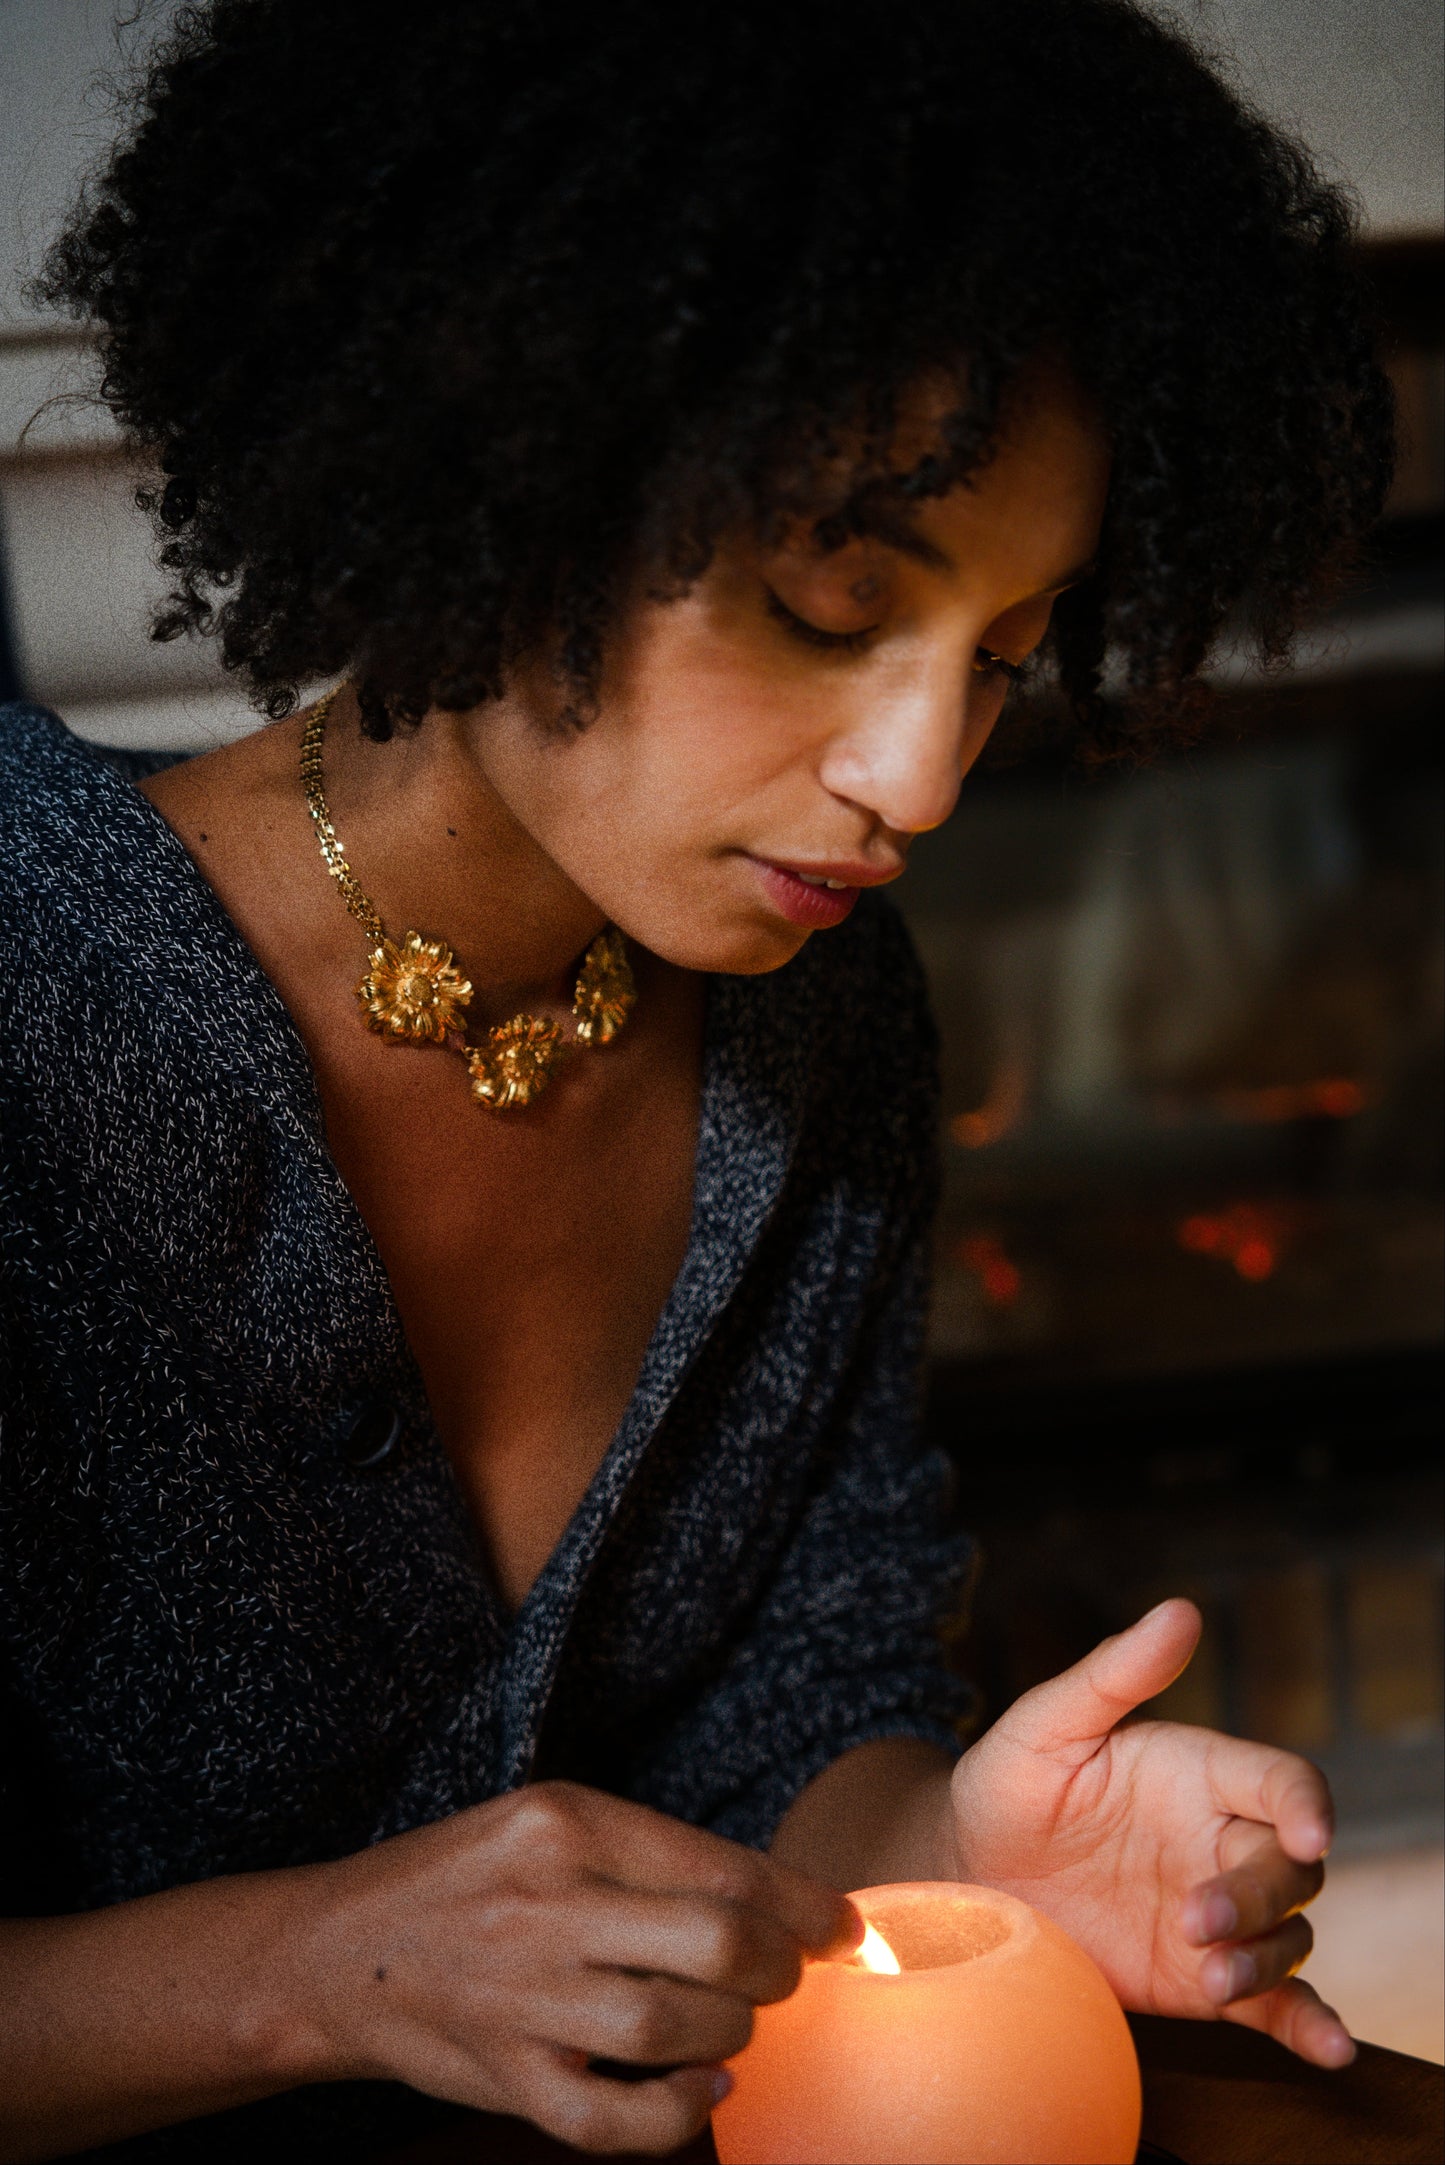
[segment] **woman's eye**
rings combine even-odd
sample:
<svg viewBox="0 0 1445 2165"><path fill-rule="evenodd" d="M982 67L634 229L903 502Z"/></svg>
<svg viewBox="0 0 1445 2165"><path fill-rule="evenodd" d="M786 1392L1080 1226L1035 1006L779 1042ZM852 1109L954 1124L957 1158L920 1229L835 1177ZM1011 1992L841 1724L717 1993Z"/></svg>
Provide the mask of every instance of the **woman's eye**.
<svg viewBox="0 0 1445 2165"><path fill-rule="evenodd" d="M973 673L992 680L1002 679L1010 685L1017 683L1024 675L1024 664L1012 663L991 650L981 647L977 650L973 665Z"/></svg>
<svg viewBox="0 0 1445 2165"><path fill-rule="evenodd" d="M765 589L768 612L794 638L813 647L836 652L860 651L875 637L878 627L874 626L850 632L829 631L796 614L771 587ZM1024 676L1025 664L1011 662L991 649L979 647L972 665L974 674L991 681L1003 680L1010 688Z"/></svg>
<svg viewBox="0 0 1445 2165"><path fill-rule="evenodd" d="M855 651L864 647L874 635L876 626L848 632L829 631L811 623L791 610L771 588L766 588L767 610L793 637L809 645L833 651Z"/></svg>

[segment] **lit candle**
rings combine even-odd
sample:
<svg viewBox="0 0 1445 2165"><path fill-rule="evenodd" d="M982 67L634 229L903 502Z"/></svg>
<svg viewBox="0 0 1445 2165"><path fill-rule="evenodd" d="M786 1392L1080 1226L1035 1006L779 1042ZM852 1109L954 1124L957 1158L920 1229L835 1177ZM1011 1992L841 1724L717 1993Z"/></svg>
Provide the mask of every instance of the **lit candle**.
<svg viewBox="0 0 1445 2165"><path fill-rule="evenodd" d="M1141 2098L1137 2059L1120 2005L1097 1966L1058 1926L1023 1902L992 1890L946 1882L870 1888L851 1896L871 1930L852 1962L807 1962L799 1987L788 2000L758 2009L752 2041L731 2065L735 2088L713 2116L720 2165L1075 2165L1133 2165L1140 2130Z"/></svg>

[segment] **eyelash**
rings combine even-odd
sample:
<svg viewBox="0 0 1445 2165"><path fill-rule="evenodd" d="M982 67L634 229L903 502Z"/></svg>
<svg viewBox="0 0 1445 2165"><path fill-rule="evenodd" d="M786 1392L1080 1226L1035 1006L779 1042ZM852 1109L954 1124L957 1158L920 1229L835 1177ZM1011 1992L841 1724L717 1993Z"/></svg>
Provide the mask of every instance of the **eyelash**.
<svg viewBox="0 0 1445 2165"><path fill-rule="evenodd" d="M769 611L793 637L806 644L832 651L858 651L864 648L873 636L873 627L853 632L831 632L812 624L792 611L770 587L767 591L767 604Z"/></svg>
<svg viewBox="0 0 1445 2165"><path fill-rule="evenodd" d="M987 648L978 648L978 656L973 665L975 673L989 677L1002 676L1010 687L1020 682L1025 673L1025 664L1012 663Z"/></svg>
<svg viewBox="0 0 1445 2165"><path fill-rule="evenodd" d="M792 611L770 587L767 591L768 612L796 639L811 646L837 652L856 652L865 648L874 635L874 627L852 632L832 632L812 624ZM992 678L1002 676L1011 687L1023 677L1024 665L1009 662L991 650L980 647L973 665L976 674Z"/></svg>

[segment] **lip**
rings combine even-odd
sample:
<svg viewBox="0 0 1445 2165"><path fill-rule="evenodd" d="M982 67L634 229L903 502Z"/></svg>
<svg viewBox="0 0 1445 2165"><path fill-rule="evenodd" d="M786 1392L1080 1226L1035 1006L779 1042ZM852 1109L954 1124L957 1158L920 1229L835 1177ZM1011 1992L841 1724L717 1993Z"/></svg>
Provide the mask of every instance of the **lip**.
<svg viewBox="0 0 1445 2165"><path fill-rule="evenodd" d="M851 913L864 887L877 886L896 877L901 869L881 871L875 866L849 861L799 867L753 857L770 902L791 924L817 930L840 923ZM811 885L808 880L831 879L844 884L830 888Z"/></svg>
<svg viewBox="0 0 1445 2165"><path fill-rule="evenodd" d="M806 861L757 860L796 877L834 880L849 888L864 889L888 883L899 877L905 868L901 862L882 868L870 861L860 859L819 862Z"/></svg>

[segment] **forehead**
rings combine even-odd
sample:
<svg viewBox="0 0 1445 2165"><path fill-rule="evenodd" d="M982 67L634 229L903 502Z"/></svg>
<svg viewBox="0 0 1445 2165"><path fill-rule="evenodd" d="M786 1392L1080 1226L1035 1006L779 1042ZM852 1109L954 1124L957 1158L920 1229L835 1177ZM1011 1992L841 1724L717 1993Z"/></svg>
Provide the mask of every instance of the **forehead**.
<svg viewBox="0 0 1445 2165"><path fill-rule="evenodd" d="M796 541L829 554L846 540L893 550L943 578L967 578L983 565L996 580L1024 595L1054 590L1080 577L1096 552L1109 484L1111 453L1108 435L1092 406L1064 370L1040 364L1019 378L1003 402L998 430L986 456L967 476L940 494L913 497L884 478L850 492L840 472L837 497L820 518L798 527ZM887 458L886 475L901 478L919 470L925 460L946 452L944 423L961 408L959 383L937 380L917 387L903 405Z"/></svg>
<svg viewBox="0 0 1445 2165"><path fill-rule="evenodd" d="M1066 376L1044 374L1020 386L1018 395L1007 404L992 455L963 482L940 497L919 503L915 522L920 533L959 562L983 549L1017 560L1021 572L1038 573L1032 592L1067 583L1096 553L1112 467L1109 439L1096 414Z"/></svg>

